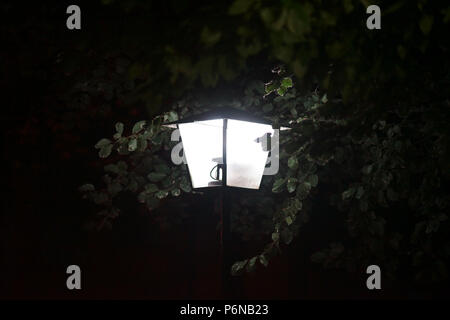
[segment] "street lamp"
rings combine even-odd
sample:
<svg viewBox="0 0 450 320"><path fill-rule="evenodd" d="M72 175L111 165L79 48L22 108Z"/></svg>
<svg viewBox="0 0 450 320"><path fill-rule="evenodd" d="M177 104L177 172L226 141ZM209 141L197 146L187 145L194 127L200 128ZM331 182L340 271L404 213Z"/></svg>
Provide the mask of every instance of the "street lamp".
<svg viewBox="0 0 450 320"><path fill-rule="evenodd" d="M230 252L226 246L229 242L230 236L229 196L227 191L229 187L233 187L249 189L259 189L270 149L270 136L274 135L274 130L269 122L250 113L232 108L219 108L177 121L164 124L164 126L179 129L184 152L193 188L200 188L221 187L221 203L220 207L221 225L221 243L224 272L224 284L226 290L229 283L229 271L231 267Z"/></svg>
<svg viewBox="0 0 450 320"><path fill-rule="evenodd" d="M193 188L199 188L221 186L236 187L252 189L259 189L269 151L264 146L264 140L273 134L272 126L266 121L241 110L229 108L219 108L175 122L164 124L169 127L178 127L180 134Z"/></svg>

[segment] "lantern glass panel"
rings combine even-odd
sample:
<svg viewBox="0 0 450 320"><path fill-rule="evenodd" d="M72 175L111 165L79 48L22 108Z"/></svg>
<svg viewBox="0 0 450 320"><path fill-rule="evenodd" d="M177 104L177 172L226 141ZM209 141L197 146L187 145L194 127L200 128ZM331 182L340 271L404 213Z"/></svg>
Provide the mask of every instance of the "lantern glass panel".
<svg viewBox="0 0 450 320"><path fill-rule="evenodd" d="M267 133L273 134L274 131L270 125L256 123L244 121L229 119L227 123L226 151L227 163L227 186L246 188L253 189L258 189L260 185L269 152L263 150L262 143L256 139L261 138Z"/></svg>
<svg viewBox="0 0 450 320"><path fill-rule="evenodd" d="M222 162L223 150L223 119L217 119L215 120L197 121L189 123L182 123L178 124L183 145L183 148L192 182L193 188L198 188L214 186L218 186L217 180L213 179L211 176L215 177L217 169L213 169L217 164Z"/></svg>

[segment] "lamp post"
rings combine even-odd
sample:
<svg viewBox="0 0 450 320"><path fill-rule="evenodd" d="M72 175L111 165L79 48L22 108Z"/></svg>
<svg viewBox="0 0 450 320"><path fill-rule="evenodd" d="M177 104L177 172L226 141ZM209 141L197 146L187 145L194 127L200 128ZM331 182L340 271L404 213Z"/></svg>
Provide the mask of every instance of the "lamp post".
<svg viewBox="0 0 450 320"><path fill-rule="evenodd" d="M259 118L247 112L232 108L219 108L174 122L163 124L164 126L179 129L185 156L193 188L220 188L221 247L222 265L223 270L222 274L225 294L230 294L230 273L232 260L229 248L231 238L230 221L230 207L229 188L259 189L270 149L267 142L274 132L271 124L264 119Z"/></svg>

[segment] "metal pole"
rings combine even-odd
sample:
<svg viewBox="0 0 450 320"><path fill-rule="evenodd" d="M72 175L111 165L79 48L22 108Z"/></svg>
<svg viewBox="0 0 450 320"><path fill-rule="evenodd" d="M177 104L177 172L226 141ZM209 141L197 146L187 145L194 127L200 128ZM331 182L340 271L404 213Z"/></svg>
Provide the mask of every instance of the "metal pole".
<svg viewBox="0 0 450 320"><path fill-rule="evenodd" d="M227 142L227 119L223 119L223 147L222 166L222 188L225 189L226 189L227 174L227 152L226 148Z"/></svg>
<svg viewBox="0 0 450 320"><path fill-rule="evenodd" d="M230 223L229 200L229 196L228 191L225 187L221 192L221 206L222 204L221 213L222 213L221 220L222 221L221 226L221 240L222 262L222 283L224 298L232 298L231 273L232 260L231 259L231 236Z"/></svg>
<svg viewBox="0 0 450 320"><path fill-rule="evenodd" d="M220 209L221 215L221 233L222 267L222 285L224 298L231 298L232 293L231 288L231 264L232 264L230 248L231 244L230 213L230 200L228 188L226 184L227 178L227 162L226 153L227 131L227 119L223 119L223 157L222 176L221 199L220 203L221 207Z"/></svg>

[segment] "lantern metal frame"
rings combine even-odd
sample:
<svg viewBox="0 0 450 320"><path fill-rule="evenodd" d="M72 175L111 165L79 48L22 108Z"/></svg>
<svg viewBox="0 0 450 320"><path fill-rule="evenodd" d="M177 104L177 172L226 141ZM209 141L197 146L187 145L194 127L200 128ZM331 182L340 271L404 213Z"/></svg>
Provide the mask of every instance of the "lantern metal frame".
<svg viewBox="0 0 450 320"><path fill-rule="evenodd" d="M163 126L171 128L178 128L179 124L221 119L223 120L222 131L222 164L218 164L218 170L221 169L222 175L221 183L217 185L198 188L194 189L215 189L218 185L220 193L219 199L220 203L219 208L219 214L221 222L220 235L220 240L222 272L222 278L223 290L226 298L232 298L232 283L230 277L230 272L232 264L232 257L230 249L231 234L230 215L230 196L229 191L231 188L236 189L243 189L250 190L247 188L227 185L227 136L228 120L237 120L273 126L271 122L265 119L255 116L248 112L229 107L220 107L176 121L163 124ZM288 126L281 126L278 130L288 130ZM189 170L189 161L187 166ZM191 180L191 172L189 171ZM181 140L184 138L181 135Z"/></svg>
<svg viewBox="0 0 450 320"><path fill-rule="evenodd" d="M204 189L217 186L226 187L246 189L258 189L260 188L252 188L239 186L227 185L228 172L227 159L227 138L228 120L236 120L259 124L267 125L273 128L272 123L269 121L260 117L255 116L248 112L229 107L220 107L195 115L176 121L163 124L163 126L171 128L179 128L178 124L184 124L212 120L222 120L222 154L221 163L211 169L210 175L213 179L211 175L214 169L217 167L217 181L219 176L219 170L221 170L222 176L220 183L214 184L213 183L204 187L195 187L195 189ZM192 172L189 165L189 158L187 165L192 185ZM288 127L283 126L278 129L283 130L289 129ZM181 133L181 141L183 141L183 136ZM267 138L269 142L270 135ZM270 147L266 151L270 151Z"/></svg>

